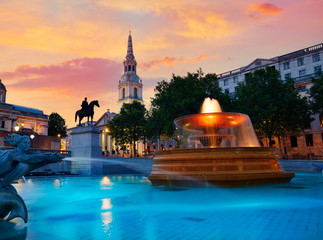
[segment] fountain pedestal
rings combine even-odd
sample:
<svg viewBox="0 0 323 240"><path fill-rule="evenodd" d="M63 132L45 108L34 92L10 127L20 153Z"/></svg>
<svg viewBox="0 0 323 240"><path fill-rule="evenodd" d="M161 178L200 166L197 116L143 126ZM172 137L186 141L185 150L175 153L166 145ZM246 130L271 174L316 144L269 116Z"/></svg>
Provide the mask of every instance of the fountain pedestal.
<svg viewBox="0 0 323 240"><path fill-rule="evenodd" d="M189 149L182 149L158 152L154 158L153 168L149 176L149 180L155 185L178 186L211 186L232 187L280 183L284 183L288 182L294 177L294 173L287 173L282 171L276 156L274 148L252 147L236 147L234 148L211 148Z"/></svg>

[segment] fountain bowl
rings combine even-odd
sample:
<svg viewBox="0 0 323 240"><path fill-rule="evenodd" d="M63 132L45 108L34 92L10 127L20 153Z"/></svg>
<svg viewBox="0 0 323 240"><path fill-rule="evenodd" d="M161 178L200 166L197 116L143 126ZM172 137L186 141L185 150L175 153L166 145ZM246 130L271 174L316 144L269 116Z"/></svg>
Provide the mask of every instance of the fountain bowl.
<svg viewBox="0 0 323 240"><path fill-rule="evenodd" d="M231 147L229 148L208 148L186 149L178 149L158 152L154 158L153 168L149 176L149 179L153 185L178 186L203 186L236 187L252 185L274 184L279 183L288 183L296 174L283 172L277 159L275 149L266 147Z"/></svg>
<svg viewBox="0 0 323 240"><path fill-rule="evenodd" d="M232 128L236 126L240 125L248 120L248 116L244 114L240 113L228 112L215 112L213 113L202 113L183 116L175 119L174 121L177 126L183 129L191 131L197 131L204 130L208 128Z"/></svg>

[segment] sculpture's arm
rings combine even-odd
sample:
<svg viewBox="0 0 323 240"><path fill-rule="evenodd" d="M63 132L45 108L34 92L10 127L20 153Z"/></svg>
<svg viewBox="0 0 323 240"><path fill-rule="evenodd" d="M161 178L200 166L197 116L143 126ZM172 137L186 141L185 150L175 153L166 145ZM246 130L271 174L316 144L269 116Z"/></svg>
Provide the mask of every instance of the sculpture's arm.
<svg viewBox="0 0 323 240"><path fill-rule="evenodd" d="M30 164L43 164L59 162L64 158L60 154L54 153L35 153L37 154L32 154L26 155L27 157L20 160L22 162Z"/></svg>

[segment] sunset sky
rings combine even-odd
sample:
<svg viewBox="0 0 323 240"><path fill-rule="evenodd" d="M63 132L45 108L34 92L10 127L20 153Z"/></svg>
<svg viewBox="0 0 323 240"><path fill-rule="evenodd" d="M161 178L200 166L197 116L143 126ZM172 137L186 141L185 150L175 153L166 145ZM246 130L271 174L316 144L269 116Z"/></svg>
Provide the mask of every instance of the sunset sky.
<svg viewBox="0 0 323 240"><path fill-rule="evenodd" d="M159 80L170 80L172 73L183 76L188 72L193 72L200 68L206 73L220 73L247 65L257 58L270 58L317 44L323 42L322 24L323 20L323 0L273 0L269 1L247 0L139 0L129 1L117 0L0 0L0 78L7 89L7 103L42 109L46 115L57 111L67 122L68 127L74 127L74 112L78 110L84 97L88 97L89 101L98 99L102 108L96 108L95 121L108 109L118 113L117 104L118 95L117 88L118 82L123 72L123 61L126 55L129 28L132 32L134 52L138 65L137 72L143 81L144 87L143 95L145 103L149 107L150 98L154 96L154 88Z"/></svg>

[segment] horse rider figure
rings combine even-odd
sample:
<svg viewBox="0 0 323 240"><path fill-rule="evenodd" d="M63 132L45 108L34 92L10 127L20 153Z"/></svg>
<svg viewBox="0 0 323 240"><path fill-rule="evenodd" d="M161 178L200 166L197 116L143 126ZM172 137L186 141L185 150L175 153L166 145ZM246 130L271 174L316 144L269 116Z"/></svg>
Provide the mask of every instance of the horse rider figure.
<svg viewBox="0 0 323 240"><path fill-rule="evenodd" d="M81 105L82 109L83 116L85 116L87 112L88 106L87 97L85 97Z"/></svg>

